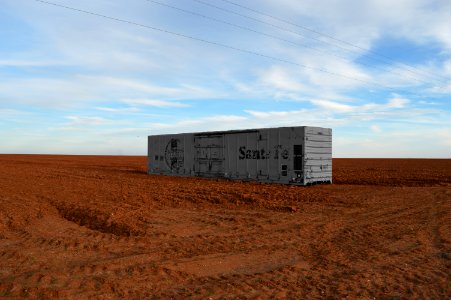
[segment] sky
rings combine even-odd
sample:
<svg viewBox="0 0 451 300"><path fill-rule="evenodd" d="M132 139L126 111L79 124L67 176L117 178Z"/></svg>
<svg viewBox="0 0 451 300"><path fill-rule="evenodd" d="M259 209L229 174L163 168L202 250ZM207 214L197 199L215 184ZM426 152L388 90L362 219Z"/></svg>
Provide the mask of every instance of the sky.
<svg viewBox="0 0 451 300"><path fill-rule="evenodd" d="M147 155L147 135L186 132L290 126L319 126L333 129L333 157L451 158L451 0L431 0L246 0L47 0L56 4L84 11L77 11L32 0L0 0L0 153Z"/></svg>

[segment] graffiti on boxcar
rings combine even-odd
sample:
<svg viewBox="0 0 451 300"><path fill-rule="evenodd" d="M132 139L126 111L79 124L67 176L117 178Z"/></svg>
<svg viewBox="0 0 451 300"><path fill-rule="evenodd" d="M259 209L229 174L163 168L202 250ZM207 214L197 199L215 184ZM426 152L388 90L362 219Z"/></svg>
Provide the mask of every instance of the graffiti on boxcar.
<svg viewBox="0 0 451 300"><path fill-rule="evenodd" d="M286 149L281 145L276 145L271 152L271 150L267 150L263 148L259 149L249 149L248 150L246 146L243 146L239 147L239 157L238 155L239 160L251 159L262 160L273 158L274 159L288 159L289 157L289 151Z"/></svg>
<svg viewBox="0 0 451 300"><path fill-rule="evenodd" d="M168 167L172 170L177 171L181 168L183 167L184 161L184 151L183 146L180 140L178 139L171 139L168 143L165 150L165 160Z"/></svg>

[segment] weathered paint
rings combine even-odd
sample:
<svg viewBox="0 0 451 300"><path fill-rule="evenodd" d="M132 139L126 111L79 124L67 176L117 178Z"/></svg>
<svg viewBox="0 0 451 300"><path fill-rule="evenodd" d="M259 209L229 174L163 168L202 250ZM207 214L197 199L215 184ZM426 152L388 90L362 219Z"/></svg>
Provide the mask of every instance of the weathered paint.
<svg viewBox="0 0 451 300"><path fill-rule="evenodd" d="M219 177L235 179L308 185L309 184L323 182L332 182L332 130L327 128L301 126L297 127L267 128L248 130L238 130L215 132L184 133L180 134L157 135L148 137L148 174L155 174L212 177Z"/></svg>

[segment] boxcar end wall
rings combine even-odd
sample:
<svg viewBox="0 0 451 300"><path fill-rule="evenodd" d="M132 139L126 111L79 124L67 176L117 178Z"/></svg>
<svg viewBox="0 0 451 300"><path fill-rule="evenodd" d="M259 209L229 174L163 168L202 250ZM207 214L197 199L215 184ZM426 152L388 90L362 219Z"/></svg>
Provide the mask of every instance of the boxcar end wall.
<svg viewBox="0 0 451 300"><path fill-rule="evenodd" d="M328 128L302 126L298 127L269 128L246 130L238 130L215 132L208 132L156 135L148 137L148 173L153 174L208 177L215 178L224 178L307 185L315 183L332 183L332 130Z"/></svg>

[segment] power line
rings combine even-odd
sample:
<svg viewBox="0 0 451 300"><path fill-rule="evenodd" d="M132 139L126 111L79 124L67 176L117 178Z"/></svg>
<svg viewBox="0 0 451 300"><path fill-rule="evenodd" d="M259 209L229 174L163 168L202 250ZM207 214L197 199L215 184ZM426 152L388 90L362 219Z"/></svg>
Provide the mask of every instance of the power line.
<svg viewBox="0 0 451 300"><path fill-rule="evenodd" d="M397 61L392 59L392 58L367 48L359 46L355 44L349 42L318 31L292 22L266 13L240 4L229 0L219 0L231 4L262 15L281 22L294 26L313 33L326 37L330 39L344 44L367 52L371 54L382 58L388 61L397 62ZM425 71L409 65L402 63L403 66L407 69L411 68L419 71L424 73L422 74L429 74L437 78L440 78L440 80L446 82L451 79L438 75L434 73Z"/></svg>
<svg viewBox="0 0 451 300"><path fill-rule="evenodd" d="M245 26L239 25L226 21L195 12L171 5L157 1L153 0L143 0L152 3L159 5L185 13L200 17L240 29L244 30L258 34L294 45L310 49L320 53L322 53L336 57L344 61L349 62L349 59L343 56L334 53L330 51L323 50L315 47L294 42L274 35L259 31L253 29ZM359 64L367 66L378 70L387 71L387 70L381 67L368 63L360 62ZM416 81L421 82L425 84L430 84L430 82L408 75L411 78ZM407 74L405 74L391 70L390 72L404 77Z"/></svg>
<svg viewBox="0 0 451 300"><path fill-rule="evenodd" d="M352 80L361 82L370 85L376 85L381 87L388 88L377 83L374 83L343 74L332 72L325 69L313 67L305 65L295 62L271 56L265 54L244 49L228 45L191 36L147 25L127 20L109 16L63 5L55 3L42 0L32 0L37 2L83 13L107 19L129 24L153 30L189 39L198 41L209 44L214 45L249 54L258 56L276 61L298 66L304 68L313 70L340 77L346 78Z"/></svg>
<svg viewBox="0 0 451 300"><path fill-rule="evenodd" d="M370 59L388 64L394 62L399 63L392 59L368 49L332 37L309 28L302 26L296 24L273 16L234 2L225 0L220 0L243 8L260 14L271 18L315 33L351 46L355 48L363 50L373 55ZM352 50L348 48L322 40L321 39L303 35L296 31L268 22L228 9L216 5L200 0L192 0L194 1L213 8L261 23L288 32L293 33L299 36L313 40L336 47L349 52L359 53L355 50ZM439 80L444 83L448 83L449 78L444 77L433 73L421 70L412 66L409 66L403 63L399 64L407 71L414 74L423 76L429 74L436 78L434 80ZM416 70L421 72L414 71Z"/></svg>
<svg viewBox="0 0 451 300"><path fill-rule="evenodd" d="M257 56L276 61L301 67L306 69L310 69L338 77L347 78L345 79L361 82L370 86L378 86L394 93L399 92L416 96L420 96L417 94L390 87L385 86L376 82L372 82L339 73L332 72L325 69L308 66L295 62L271 56L265 54L244 49L232 46L187 35L152 26L146 25L132 21L127 20L93 12L47 1L41 0L33 0L33 1L48 5L66 9L106 19L137 26L144 28L169 34L176 36L201 42L248 54Z"/></svg>

